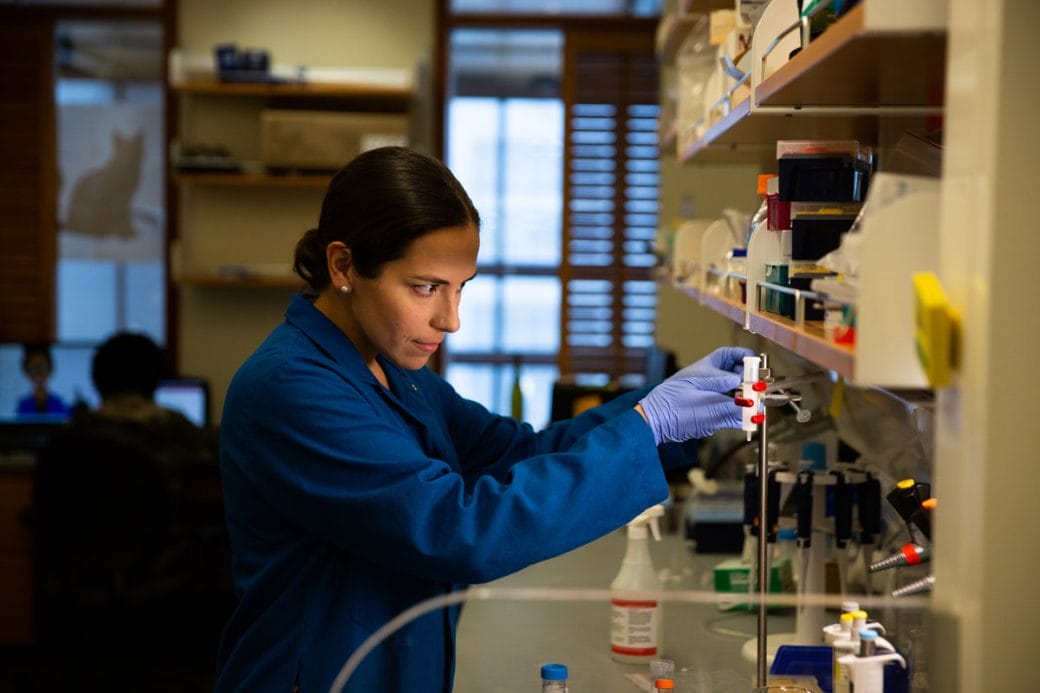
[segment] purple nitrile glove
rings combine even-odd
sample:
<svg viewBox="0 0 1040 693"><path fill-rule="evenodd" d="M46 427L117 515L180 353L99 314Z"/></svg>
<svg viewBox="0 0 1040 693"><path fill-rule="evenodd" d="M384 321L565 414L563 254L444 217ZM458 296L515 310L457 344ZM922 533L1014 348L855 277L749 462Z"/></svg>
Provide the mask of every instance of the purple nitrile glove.
<svg viewBox="0 0 1040 693"><path fill-rule="evenodd" d="M733 396L728 393L742 383L743 357L756 355L754 351L741 347L721 347L703 358L681 370L652 389L639 403L654 434L655 443L680 442L695 438L704 438L723 428L740 429L742 409L735 405Z"/></svg>

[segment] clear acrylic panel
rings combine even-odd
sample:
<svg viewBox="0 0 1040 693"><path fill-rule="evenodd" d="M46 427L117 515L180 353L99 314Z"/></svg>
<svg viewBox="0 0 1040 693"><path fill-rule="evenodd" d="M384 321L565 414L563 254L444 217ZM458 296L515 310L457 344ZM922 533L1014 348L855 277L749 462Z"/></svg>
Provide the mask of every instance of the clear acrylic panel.
<svg viewBox="0 0 1040 693"><path fill-rule="evenodd" d="M927 691L929 628L927 597L894 598L876 590L869 597L861 592L800 594L793 591L775 592L760 600L756 591L735 594L720 590L717 572L741 561L738 555L698 553L679 528L666 526L661 542L650 542L650 556L661 582L659 588L624 595L656 604L654 618L660 618L659 656L673 661L675 690L684 693L750 693L759 682L759 618L765 618L767 683L787 682L797 692L799 686L815 693L828 689L833 677L833 653L824 643L823 628L838 623L841 610L851 600L866 612L870 629L883 633L879 648L895 650L891 663L877 662L886 675L912 693ZM567 664L569 690L605 693L652 691L649 661L616 661L611 655L612 598L619 596L610 588L626 553L626 535L622 528L584 546L492 582L421 603L384 626L368 644L391 633L413 618L450 604L464 604L456 638L455 693L537 689L541 664L552 662ZM799 626L808 618L823 625L807 642L798 640ZM346 680L366 646L345 663L333 691ZM767 673L778 652L785 672ZM866 677L871 672L857 667L858 674ZM681 504L672 519L681 519ZM767 605L760 616L758 602Z"/></svg>

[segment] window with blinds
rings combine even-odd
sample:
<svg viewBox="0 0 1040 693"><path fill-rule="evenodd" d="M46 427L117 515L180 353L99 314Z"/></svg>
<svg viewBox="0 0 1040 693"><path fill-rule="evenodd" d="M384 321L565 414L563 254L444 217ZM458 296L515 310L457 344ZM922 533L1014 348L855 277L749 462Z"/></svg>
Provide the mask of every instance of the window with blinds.
<svg viewBox="0 0 1040 693"><path fill-rule="evenodd" d="M658 93L657 68L651 36L628 32L614 34L569 32L564 85L566 112L564 155L565 177L564 193L563 250L560 272L562 288L560 374L614 380L627 375L644 373L647 350L653 346L656 311L653 242L657 230L659 174L657 140Z"/></svg>

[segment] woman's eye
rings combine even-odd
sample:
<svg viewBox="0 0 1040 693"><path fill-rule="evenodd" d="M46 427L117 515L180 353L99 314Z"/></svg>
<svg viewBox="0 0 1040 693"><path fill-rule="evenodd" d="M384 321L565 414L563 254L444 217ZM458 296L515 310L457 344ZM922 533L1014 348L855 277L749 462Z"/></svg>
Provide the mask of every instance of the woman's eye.
<svg viewBox="0 0 1040 693"><path fill-rule="evenodd" d="M432 284L426 284L422 285L418 285L414 288L418 293L422 295L427 296L433 295L436 291L438 285Z"/></svg>

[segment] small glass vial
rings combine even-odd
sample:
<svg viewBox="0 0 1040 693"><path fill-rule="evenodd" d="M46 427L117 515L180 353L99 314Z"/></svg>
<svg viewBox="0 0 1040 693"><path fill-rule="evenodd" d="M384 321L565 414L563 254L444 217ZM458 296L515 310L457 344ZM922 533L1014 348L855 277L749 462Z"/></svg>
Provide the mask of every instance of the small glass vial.
<svg viewBox="0 0 1040 693"><path fill-rule="evenodd" d="M542 664L541 670L542 688L542 693L568 693L567 685L568 669L566 665L557 663Z"/></svg>

